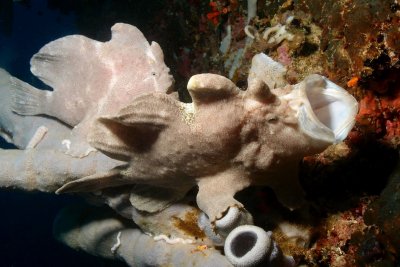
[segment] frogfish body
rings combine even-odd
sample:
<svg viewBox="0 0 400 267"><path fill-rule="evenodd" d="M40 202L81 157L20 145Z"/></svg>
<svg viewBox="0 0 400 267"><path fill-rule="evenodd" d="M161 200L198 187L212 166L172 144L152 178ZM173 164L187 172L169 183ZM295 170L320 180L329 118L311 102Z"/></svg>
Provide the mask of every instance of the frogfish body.
<svg viewBox="0 0 400 267"><path fill-rule="evenodd" d="M221 217L231 206L242 207L241 203L234 199L235 193L251 185L267 185L273 188L279 199L286 206L294 208L301 203L303 193L297 179L297 166L303 157L321 152L331 144L343 140L352 127L357 109L357 103L351 95L321 75L311 75L297 85L286 85L280 88L269 88L268 84L253 69L249 77L247 90L243 91L227 78L214 74L203 74L195 75L189 80L187 88L192 98L192 103L182 103L173 96L157 92L142 95L135 99L115 116L103 116L95 122L88 136L91 145L109 156L127 162L107 173L94 175L71 182L62 187L58 192L94 191L113 186L130 185L137 184L132 188L131 203L139 209L154 211L143 199L153 187L153 198L165 204L180 197L197 184L199 189L197 196L198 206L207 214L212 222ZM161 197L154 193L154 188L160 188L164 192ZM265 54L259 54L252 61L259 60Z"/></svg>

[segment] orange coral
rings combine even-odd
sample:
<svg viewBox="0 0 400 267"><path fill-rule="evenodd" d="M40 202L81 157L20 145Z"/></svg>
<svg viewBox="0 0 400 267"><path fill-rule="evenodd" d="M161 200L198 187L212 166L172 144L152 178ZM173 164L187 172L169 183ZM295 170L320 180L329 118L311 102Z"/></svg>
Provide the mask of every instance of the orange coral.
<svg viewBox="0 0 400 267"><path fill-rule="evenodd" d="M367 132L374 132L377 134L382 134L384 139L391 140L400 136L400 90L397 90L393 95L389 96L381 96L375 95L372 91L368 91L366 95L361 99L359 107L360 107L359 112L356 119L358 126L364 127Z"/></svg>
<svg viewBox="0 0 400 267"><path fill-rule="evenodd" d="M214 25L215 26L219 24L220 23L219 19L220 15L224 14L228 14L226 13L230 12L230 6L224 6L220 3L215 1L211 1L209 4L209 5L211 8L211 12L208 12L206 15L207 19L211 21Z"/></svg>
<svg viewBox="0 0 400 267"><path fill-rule="evenodd" d="M348 88L349 87L353 87L357 86L359 79L359 77L355 76L356 77L352 77L347 83Z"/></svg>

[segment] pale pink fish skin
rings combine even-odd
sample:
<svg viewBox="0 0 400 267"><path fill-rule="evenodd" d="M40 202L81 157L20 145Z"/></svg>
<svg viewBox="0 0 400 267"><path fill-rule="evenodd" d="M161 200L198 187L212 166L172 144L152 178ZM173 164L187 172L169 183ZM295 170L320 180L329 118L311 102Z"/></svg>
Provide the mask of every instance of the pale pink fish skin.
<svg viewBox="0 0 400 267"><path fill-rule="evenodd" d="M107 115L115 115L121 108L126 106L140 94L154 92L167 92L173 84L173 79L169 72L169 68L164 64L162 51L158 44L154 42L150 45L140 31L135 27L127 24L117 23L112 28L112 39L107 42L99 42L80 35L67 36L54 41L44 46L31 60L31 72L54 89L46 104L47 114L56 117L72 126L83 124L79 128L87 129L90 124L97 117Z"/></svg>
<svg viewBox="0 0 400 267"><path fill-rule="evenodd" d="M71 145L65 146L65 153L75 157L84 157L94 150L87 142L87 136L91 129L92 123L99 117L116 115L120 109L128 105L137 97L143 94L156 92L168 93L173 84L173 78L169 73L169 69L165 64L162 50L158 44L154 42L150 44L139 30L135 27L127 24L117 23L111 28L112 34L111 40L107 42L99 42L80 35L73 35L58 39L46 45L36 54L31 58L31 70L34 75L53 88L54 92L35 90L24 90L17 92L14 111L23 115L47 114L60 120L73 127L71 134L67 141Z"/></svg>

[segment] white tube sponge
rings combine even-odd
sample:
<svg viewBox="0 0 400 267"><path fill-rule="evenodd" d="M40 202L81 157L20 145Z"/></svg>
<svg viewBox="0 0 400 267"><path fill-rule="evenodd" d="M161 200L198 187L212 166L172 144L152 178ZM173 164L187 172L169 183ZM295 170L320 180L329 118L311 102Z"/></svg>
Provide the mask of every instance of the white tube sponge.
<svg viewBox="0 0 400 267"><path fill-rule="evenodd" d="M287 85L286 75L287 71L286 67L280 63L275 61L270 57L263 53L259 53L253 57L252 62L251 68L249 72L248 80L256 79L261 80L266 84L267 84L270 90L283 87Z"/></svg>
<svg viewBox="0 0 400 267"><path fill-rule="evenodd" d="M225 254L229 261L236 267L264 266L279 267L283 266L288 267L292 267L296 265L292 257L284 256L279 248L272 238L272 232L265 232L262 228L251 225L243 225L236 228L230 233L226 239L224 249Z"/></svg>
<svg viewBox="0 0 400 267"><path fill-rule="evenodd" d="M57 239L68 246L75 249L84 251L93 255L114 259L124 260L130 267L147 266L210 266L232 267L231 263L218 251L211 248L203 249L199 249L198 245L184 244L169 244L162 240L157 241L151 236L145 234L132 223L124 220L117 216L112 210L80 205L82 206L72 206L62 210L55 220L53 232Z"/></svg>
<svg viewBox="0 0 400 267"><path fill-rule="evenodd" d="M255 17L257 13L257 0L247 0L247 23L248 25L251 20L251 19Z"/></svg>
<svg viewBox="0 0 400 267"><path fill-rule="evenodd" d="M117 187L104 190L94 199L95 203L106 204L119 214L125 218L130 219L144 232L151 235L161 237L166 236L172 240L183 240L184 242L188 242L192 241L194 243L209 246L213 246L214 242L208 238L198 225L199 218L202 213L198 208L189 204L193 202L193 199L189 197L181 200L162 210L154 213L144 212L138 210L130 203L129 199L131 191L131 187Z"/></svg>
<svg viewBox="0 0 400 267"><path fill-rule="evenodd" d="M92 153L88 156L84 158L74 158L56 149L40 149L35 148L26 150L12 149L0 150L0 188L10 188L19 189L25 191L37 191L53 193L64 184L78 178L93 174L95 172L105 171L116 166L118 161L113 160L102 154L98 153Z"/></svg>
<svg viewBox="0 0 400 267"><path fill-rule="evenodd" d="M214 227L205 213L202 213L199 217L198 223L199 227L203 230L207 237L211 239L216 246L223 246L225 239L232 230L237 227L241 225L253 224L253 219L251 215L248 211L244 209L240 209L237 207L230 207L226 213L223 217L215 221Z"/></svg>

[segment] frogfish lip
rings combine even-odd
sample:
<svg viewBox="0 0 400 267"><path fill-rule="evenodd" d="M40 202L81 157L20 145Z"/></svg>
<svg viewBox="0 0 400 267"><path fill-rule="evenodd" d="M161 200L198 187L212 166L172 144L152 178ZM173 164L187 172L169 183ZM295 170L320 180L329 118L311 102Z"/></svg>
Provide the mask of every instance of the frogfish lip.
<svg viewBox="0 0 400 267"><path fill-rule="evenodd" d="M321 75L311 75L301 83L297 84L292 92L284 97L289 101L289 106L296 111L299 125L302 131L313 138L331 143L337 143L345 139L350 131L353 127L355 122L355 118L358 111L358 104L355 98L342 88Z"/></svg>

